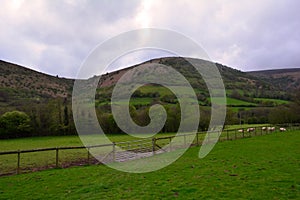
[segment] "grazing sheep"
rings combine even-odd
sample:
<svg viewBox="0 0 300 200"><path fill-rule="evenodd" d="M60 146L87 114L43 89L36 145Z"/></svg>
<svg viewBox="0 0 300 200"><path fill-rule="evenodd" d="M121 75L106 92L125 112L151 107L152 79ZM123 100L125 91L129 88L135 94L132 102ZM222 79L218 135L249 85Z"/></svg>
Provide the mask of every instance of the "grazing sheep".
<svg viewBox="0 0 300 200"><path fill-rule="evenodd" d="M262 131L266 131L267 129L267 127L262 127Z"/></svg>
<svg viewBox="0 0 300 200"><path fill-rule="evenodd" d="M244 129L239 129L238 131L239 133L243 133L244 131Z"/></svg>
<svg viewBox="0 0 300 200"><path fill-rule="evenodd" d="M248 127L247 132L252 132L256 129L254 128L249 128Z"/></svg>
<svg viewBox="0 0 300 200"><path fill-rule="evenodd" d="M275 127L268 127L268 131L272 132L275 131Z"/></svg>
<svg viewBox="0 0 300 200"><path fill-rule="evenodd" d="M286 131L286 128L281 127L279 130L281 131L279 132L283 132Z"/></svg>

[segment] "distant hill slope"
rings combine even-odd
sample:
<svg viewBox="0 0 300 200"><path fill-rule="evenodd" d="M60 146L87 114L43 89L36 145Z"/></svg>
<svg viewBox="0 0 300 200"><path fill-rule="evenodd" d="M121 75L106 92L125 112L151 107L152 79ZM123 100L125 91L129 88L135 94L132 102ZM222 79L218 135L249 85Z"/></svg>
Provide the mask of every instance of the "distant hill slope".
<svg viewBox="0 0 300 200"><path fill-rule="evenodd" d="M24 112L30 117L32 130L28 134L24 132L21 136L64 135L77 133L73 117L71 101L74 79L69 79L52 76L42 73L8 62L0 61L0 116L7 112L16 110ZM216 64L223 79L227 95L227 100L228 116L226 120L228 124L241 122L241 120L246 123L268 123L270 113L278 106L291 103L292 91L300 85L295 72L282 70L281 73L268 72L270 73L258 72L246 73L220 64ZM99 80L99 76L94 76L86 80L79 80L85 83L79 93L83 98L91 85L98 84L95 96L95 105L90 105L95 107L97 116L102 124L105 133L123 133L115 122L111 109L111 97L114 86L124 73L129 72L136 78L140 72L138 68L144 66L144 73L151 76L153 71L159 71L159 77L165 77L167 82L175 86L180 86L180 83L173 74L163 68L158 69L149 67L147 64L154 63L166 65L171 67L184 76L193 88L198 100L202 120L198 127L202 130L207 130L210 117L210 110L211 100L205 83L201 76L196 70L185 58L177 57L166 57L151 60L128 68L105 74L101 77L99 82L94 82ZM180 108L177 97L168 89L157 84L146 84L137 89L132 95L129 104L129 108L134 112L133 119L142 126L149 124L148 108L152 105L158 103L164 106L170 117L162 131L167 132L176 132L181 119L180 112ZM213 66L211 62L198 59L192 59L193 64L203 66L207 69ZM0 130L0 138L20 137L18 135L12 136L2 127ZM119 91L120 96L132 90L131 85L124 85L128 86ZM238 118L237 112L242 113L243 119ZM293 116L299 116L296 112ZM292 120L298 121L296 117Z"/></svg>
<svg viewBox="0 0 300 200"><path fill-rule="evenodd" d="M246 72L251 75L262 79L270 83L276 87L281 89L282 90L289 90L287 91L295 90L299 90L300 88L300 68L294 68L290 69L282 69L268 70L258 71Z"/></svg>
<svg viewBox="0 0 300 200"><path fill-rule="evenodd" d="M25 98L46 98L67 97L71 95L72 88L74 80L70 79L56 77L52 76L42 73L11 63L3 61L0 61L0 98L4 99L9 97L13 95L13 98L16 98L20 97Z"/></svg>
<svg viewBox="0 0 300 200"><path fill-rule="evenodd" d="M277 98L282 94L279 93L286 92L276 87L269 81L248 73L244 72L216 63L217 68L218 68L223 79L226 90L230 94L233 90L237 90L242 91L242 95L254 96L258 96L262 94L262 92L264 96L275 94L279 94L272 97ZM106 74L102 76L100 81L99 86L108 87L116 84L120 77L124 74L129 70L149 63L156 63L171 66L187 78L187 79L193 87L201 91L206 91L206 85L201 76L192 65L183 58L179 57L165 57L151 60L132 67L120 70ZM193 63L194 62L199 65L206 65L211 63L207 61L199 59L193 59Z"/></svg>
<svg viewBox="0 0 300 200"><path fill-rule="evenodd" d="M13 100L34 99L45 99L61 97L61 98L70 97L72 93L72 89L74 81L73 79L59 78L42 73L8 62L0 61L0 102L9 102ZM273 70L250 72L243 72L220 64L216 64L220 72L224 82L227 94L238 93L243 96L254 97L280 98L285 97L288 92L300 87L300 69L291 69ZM206 86L201 76L184 58L178 57L167 57L163 58L153 59L140 64L103 75L99 82L99 86L110 88L107 92L111 92L113 85L129 70L148 63L156 63L171 66L183 75L198 92L203 95L208 96ZM208 61L197 59L193 59L197 64L202 65L208 64Z"/></svg>

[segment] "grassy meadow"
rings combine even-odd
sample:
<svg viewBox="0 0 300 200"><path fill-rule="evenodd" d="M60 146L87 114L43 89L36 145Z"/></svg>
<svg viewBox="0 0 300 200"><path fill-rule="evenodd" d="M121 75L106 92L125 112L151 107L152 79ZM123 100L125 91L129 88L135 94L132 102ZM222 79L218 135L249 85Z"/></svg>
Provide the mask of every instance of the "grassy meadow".
<svg viewBox="0 0 300 200"><path fill-rule="evenodd" d="M0 152L7 151L26 150L59 147L66 147L83 146L81 139L77 136L47 136L45 137L33 137L13 139L4 139L0 140ZM22 172L27 172L55 166L56 158L56 152L53 150L49 151L46 151L30 153L22 153L20 165ZM87 149L83 149L59 150L59 165L63 167L73 163L76 165L77 162L82 164L87 162L88 153ZM106 136L111 140L109 141L104 141L104 136L98 136L88 135L82 137L89 145L108 144L111 142L122 142L143 139L124 134L111 134ZM258 128L256 133L239 133L233 129L253 127L254 125L244 125L232 125L225 127L231 131L224 131L220 136L220 140L236 139L255 135L259 135L262 133ZM14 173L16 172L17 162L17 154L11 154L9 155L0 155L1 162L0 163L0 175ZM155 141L160 147L167 145L169 142L169 138ZM172 133L160 133L153 136L157 138L175 135ZM198 143L201 144L205 137L205 134L198 134ZM107 147L101 147L101 149L108 152L112 151L112 146ZM145 136L151 139L152 135L142 135ZM195 138L193 143L197 144L197 139ZM267 124L262 124L257 126L267 126Z"/></svg>
<svg viewBox="0 0 300 200"><path fill-rule="evenodd" d="M218 143L208 156L202 159L198 158L199 147L191 147L184 155L171 165L155 172L136 174L120 172L102 165L75 167L64 169L53 169L32 173L10 176L0 177L0 199L123 199L213 199L300 199L300 148L300 131L289 131L284 133L278 132L262 136Z"/></svg>
<svg viewBox="0 0 300 200"><path fill-rule="evenodd" d="M83 146L82 139L84 139L89 145L108 144L111 142L120 142L138 140L143 139L124 134L114 134L106 136L111 140L107 142L104 137L91 135L83 136L81 139L77 136L58 136L34 137L0 140L0 152L7 151L25 150L45 148L62 147L66 147ZM56 152L52 150L50 151L46 151L30 153L21 153L21 163L20 161L21 172L27 172L34 171L46 168L51 168L55 167L56 157ZM59 150L59 166L64 167L71 165L80 165L87 164L88 152L84 147L83 149L75 149ZM242 128L245 129L251 127L255 127L268 126L268 124L250 125L245 124L243 125L232 125L226 126L219 138L220 141L229 140L233 140L245 137L258 136L263 134L267 134L267 132L263 131L258 127L255 132L250 133L246 132L242 133L235 130ZM17 154L11 154L9 155L0 155L1 162L0 163L0 175L11 174L16 173L17 163ZM175 133L159 133L154 136L150 135L142 135L149 138L154 137L158 138L171 136ZM156 144L162 147L169 144L169 138L156 140ZM200 145L207 134L200 133L198 136L198 141ZM112 151L112 146L102 147L100 148L107 153ZM197 144L197 139L194 137L193 144ZM179 140L185 140L182 136ZM172 142L172 146L176 144Z"/></svg>
<svg viewBox="0 0 300 200"><path fill-rule="evenodd" d="M0 140L0 152L6 151L25 150L44 148L61 147L66 147L83 146L81 139L77 136L48 136L44 137L33 137L13 139L4 139ZM22 171L29 171L36 168L36 169L47 166L53 167L55 165L55 161L56 151L44 151L43 152L25 153L21 154L21 164ZM87 158L88 153L86 149L73 149L71 150L60 150L59 157L59 164L68 163L79 161ZM0 175L3 174L11 173L16 171L17 156L15 153L10 155L0 155ZM126 134L115 134L113 135L107 135L111 142L117 142L130 141L140 139ZM85 140L89 142L89 144L95 145L100 144L99 141L102 141L103 137L101 136L96 137L94 136L84 136ZM162 133L157 135L157 137L171 136L175 133ZM110 149L112 147L107 147ZM100 143L103 144L104 142Z"/></svg>

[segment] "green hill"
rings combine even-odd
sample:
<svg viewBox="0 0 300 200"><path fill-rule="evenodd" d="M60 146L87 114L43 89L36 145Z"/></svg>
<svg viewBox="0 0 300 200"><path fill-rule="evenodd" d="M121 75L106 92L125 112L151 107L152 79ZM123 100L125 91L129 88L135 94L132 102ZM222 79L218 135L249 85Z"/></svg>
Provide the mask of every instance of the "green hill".
<svg viewBox="0 0 300 200"><path fill-rule="evenodd" d="M52 76L29 69L28 68L0 60L0 115L10 111L16 110L25 112L31 119L32 135L51 135L72 134L76 133L71 106L71 98L74 79L69 79ZM217 63L215 64L220 72L225 86L227 97L228 114L226 124L232 124L240 122L249 123L268 123L270 114L275 108L279 107L279 111L288 113L292 110L291 107L285 106L290 104L296 88L300 87L300 82L298 81L300 69L286 70L285 69L269 71L249 72L243 72ZM95 97L96 102L95 106L99 120L108 132L113 133L117 133L121 132L115 123L112 115L110 106L111 96L114 86L123 75L130 70L138 71L139 67L147 66L149 63L165 65L173 68L187 79L193 88L198 99L203 118L199 125L199 129L204 130L209 122L210 108L210 97L205 83L201 76L196 70L185 58L177 57L164 57L150 60L140 64L102 75L99 82ZM176 131L180 112L176 96L169 89L157 84L147 84L137 89L133 94L130 101L130 109L135 122L140 125L147 125L149 122L148 110L150 105L158 103L162 104L166 109L168 113L172 116L162 131L165 132L172 132ZM187 58L195 64L209 68L213 63L204 60ZM167 71L161 70L161 76L168 76L171 83L178 84L177 80L172 78ZM284 117L286 114L279 114L284 118L283 122L290 122L295 120L295 117ZM87 80L90 83L100 77L96 75ZM153 69L149 69L147 73L151 74ZM239 116L243 116L241 120Z"/></svg>
<svg viewBox="0 0 300 200"><path fill-rule="evenodd" d="M258 71L246 72L249 74L253 76L255 76L261 79L270 83L281 90L284 90L295 91L300 89L300 69L298 68L293 68L289 69L282 69L268 70Z"/></svg>
<svg viewBox="0 0 300 200"><path fill-rule="evenodd" d="M46 99L57 98L65 98L70 97L74 80L70 79L56 77L52 76L42 73L14 64L3 61L0 61L0 101L4 106L16 105L32 101L37 101Z"/></svg>
<svg viewBox="0 0 300 200"><path fill-rule="evenodd" d="M292 90L286 90L287 85L285 88L273 84L272 79L261 78L251 73L247 73L216 63L216 65L223 79L226 91L228 97L245 102L244 106L251 105L252 106L260 103L254 99L257 98L262 98L284 100L290 101L291 99ZM198 99L202 105L209 105L209 94L205 83L201 76L192 65L183 58L179 57L167 57L165 58L154 59L129 68L124 69L106 74L101 77L99 84L98 96L101 101L110 100L110 94L113 88L113 87L124 74L130 70L143 66L150 63L156 63L173 67L187 79L194 89L198 97ZM157 96L161 97L172 95L171 92L161 86L155 85L148 85L139 89L140 97L153 97L153 92L159 93ZM209 66L213 63L198 59L191 59L198 65L205 65ZM229 104L232 105L243 105L240 101L236 104ZM282 85L287 82L282 81ZM169 80L175 83L174 80Z"/></svg>

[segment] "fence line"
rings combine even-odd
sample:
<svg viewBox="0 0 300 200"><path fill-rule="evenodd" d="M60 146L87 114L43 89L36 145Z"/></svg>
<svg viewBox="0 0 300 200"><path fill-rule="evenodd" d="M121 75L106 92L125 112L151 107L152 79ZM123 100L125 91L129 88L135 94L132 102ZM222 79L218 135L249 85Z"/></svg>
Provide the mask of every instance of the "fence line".
<svg viewBox="0 0 300 200"><path fill-rule="evenodd" d="M208 139L210 133L217 133L215 132L198 132L195 134L182 134L171 136L155 137L146 139L130 141L120 142L114 142L110 144L95 145L89 146L74 146L64 147L42 148L28 150L24 150L8 151L0 152L0 156L5 155L17 154L17 164L16 173L19 174L21 169L20 163L21 159L21 154L28 153L50 151L55 151L55 167L58 168L59 166L59 151L63 150L80 149L87 149L87 163L90 164L91 159L90 150L94 148L108 147L112 147L112 151L103 158L103 162L114 162L116 161L121 162L133 159L136 159L136 153L141 153L144 155L141 157L147 157L152 156L159 153L168 152L175 150L182 147L186 147L186 137L191 136L195 137L190 145L195 145L199 146L203 141L206 134L208 134ZM277 131L279 127L284 127L288 130L300 130L300 124L286 124L282 125L271 125L276 128L273 132L267 129L263 131L262 126L252 127L255 129L251 131L247 131L248 128L244 128L228 129L223 130L219 137L219 141L231 140L235 140L241 138L251 137L271 133ZM171 141L176 137L183 137L183 144L175 144ZM122 151L117 151L116 146L120 147ZM163 147L169 144L168 149L164 149ZM124 155L124 150L127 152Z"/></svg>

